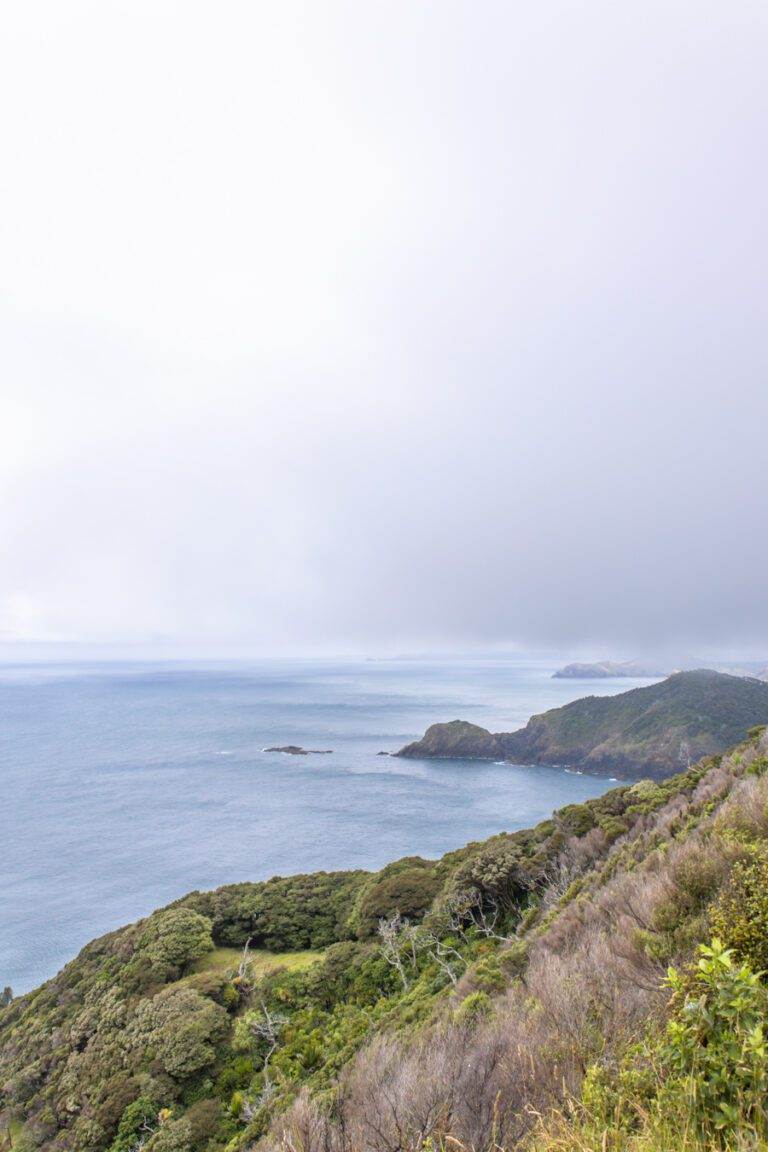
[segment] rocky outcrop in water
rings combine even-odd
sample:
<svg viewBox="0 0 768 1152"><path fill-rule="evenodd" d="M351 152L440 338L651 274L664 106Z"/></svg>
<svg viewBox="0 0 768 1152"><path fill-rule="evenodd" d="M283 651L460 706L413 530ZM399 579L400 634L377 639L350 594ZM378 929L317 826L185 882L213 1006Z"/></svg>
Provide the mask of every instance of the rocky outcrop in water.
<svg viewBox="0 0 768 1152"><path fill-rule="evenodd" d="M303 747L294 745L287 745L285 746L276 746L265 749L266 752L280 753L297 756L332 754L333 750L305 749Z"/></svg>

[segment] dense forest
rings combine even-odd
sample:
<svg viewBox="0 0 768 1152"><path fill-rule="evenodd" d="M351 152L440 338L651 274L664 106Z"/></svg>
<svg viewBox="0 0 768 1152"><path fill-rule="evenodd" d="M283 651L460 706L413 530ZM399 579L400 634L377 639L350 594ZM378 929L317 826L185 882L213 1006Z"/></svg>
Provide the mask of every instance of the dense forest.
<svg viewBox="0 0 768 1152"><path fill-rule="evenodd" d="M146 919L92 942L54 980L0 1008L0 1132L18 1152L216 1152L221 1149L279 1152L474 1152L768 1148L768 1058L763 1030L768 999L768 736L759 728L727 755L706 758L670 779L624 785L582 805L569 805L535 828L468 845L434 862L413 856L376 872L318 873L193 893Z"/></svg>

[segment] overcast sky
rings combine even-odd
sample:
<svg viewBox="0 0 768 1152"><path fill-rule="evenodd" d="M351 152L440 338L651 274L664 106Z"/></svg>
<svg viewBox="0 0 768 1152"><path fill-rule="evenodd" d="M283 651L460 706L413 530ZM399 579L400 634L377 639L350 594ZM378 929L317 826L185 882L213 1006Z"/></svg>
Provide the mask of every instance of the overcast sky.
<svg viewBox="0 0 768 1152"><path fill-rule="evenodd" d="M0 639L250 646L256 651L373 650L516 643L628 653L657 644L768 650L768 77L768 9L762 1L397 2L27 0L4 6L0 25Z"/></svg>

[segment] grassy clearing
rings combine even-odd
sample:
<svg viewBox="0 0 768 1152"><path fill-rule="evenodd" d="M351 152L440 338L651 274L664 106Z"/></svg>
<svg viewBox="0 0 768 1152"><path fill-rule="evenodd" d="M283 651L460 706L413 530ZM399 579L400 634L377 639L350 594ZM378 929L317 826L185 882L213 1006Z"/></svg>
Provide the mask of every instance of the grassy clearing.
<svg viewBox="0 0 768 1152"><path fill-rule="evenodd" d="M5 1148L12 1149L16 1147L17 1142L22 1136L24 1128L23 1124L17 1120L10 1120L5 1132L0 1128L0 1148Z"/></svg>
<svg viewBox="0 0 768 1152"><path fill-rule="evenodd" d="M322 958L323 952L309 950L292 952L276 953L263 950L250 950L249 957L251 978L256 979L277 968L293 970L305 968ZM221 947L213 950L197 961L192 969L196 973L210 971L226 972L228 970L236 971L242 957L242 949Z"/></svg>

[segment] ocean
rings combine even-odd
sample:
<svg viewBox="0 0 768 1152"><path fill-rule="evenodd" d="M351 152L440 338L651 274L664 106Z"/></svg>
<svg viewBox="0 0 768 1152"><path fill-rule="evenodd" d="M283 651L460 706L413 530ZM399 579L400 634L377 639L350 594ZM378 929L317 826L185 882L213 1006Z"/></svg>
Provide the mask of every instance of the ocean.
<svg viewBox="0 0 768 1152"><path fill-rule="evenodd" d="M560 806L600 794L610 782L558 769L465 761L407 761L376 755L402 747L433 722L461 718L498 730L517 729L532 714L587 694L607 695L637 686L633 681L580 682L551 679L554 665L510 660L422 661L267 660L237 663L121 663L0 665L0 984L23 993L51 976L90 939L137 918L191 890L305 871L379 867L407 853L435 857L472 840L534 824ZM263 751L275 743L333 750L332 755L297 757Z"/></svg>

